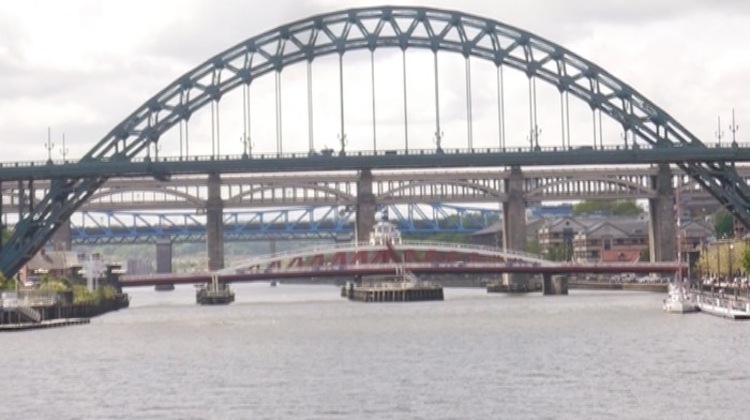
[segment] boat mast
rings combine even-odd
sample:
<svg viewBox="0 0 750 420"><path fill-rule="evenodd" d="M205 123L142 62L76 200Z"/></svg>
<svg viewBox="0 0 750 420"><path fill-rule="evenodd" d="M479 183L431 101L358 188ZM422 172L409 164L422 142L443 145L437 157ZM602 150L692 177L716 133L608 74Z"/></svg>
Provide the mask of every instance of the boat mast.
<svg viewBox="0 0 750 420"><path fill-rule="evenodd" d="M676 215L676 226L677 230L676 234L677 246L677 257L678 265L676 277L676 286L683 287L682 266L682 241L681 218L681 203L680 194L683 183L683 176L681 175L678 183L675 198L676 203L675 207Z"/></svg>

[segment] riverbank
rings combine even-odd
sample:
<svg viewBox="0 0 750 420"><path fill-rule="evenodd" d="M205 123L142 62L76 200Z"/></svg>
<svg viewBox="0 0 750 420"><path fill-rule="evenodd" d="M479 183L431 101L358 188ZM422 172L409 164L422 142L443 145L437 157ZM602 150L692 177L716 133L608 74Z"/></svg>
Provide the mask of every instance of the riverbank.
<svg viewBox="0 0 750 420"><path fill-rule="evenodd" d="M67 302L59 302L49 305L31 305L27 306L19 305L12 307L0 307L0 331L17 331L50 328L74 325L89 324L90 318L129 307L129 295L122 293L110 298L104 298L95 303L87 304L74 304Z"/></svg>

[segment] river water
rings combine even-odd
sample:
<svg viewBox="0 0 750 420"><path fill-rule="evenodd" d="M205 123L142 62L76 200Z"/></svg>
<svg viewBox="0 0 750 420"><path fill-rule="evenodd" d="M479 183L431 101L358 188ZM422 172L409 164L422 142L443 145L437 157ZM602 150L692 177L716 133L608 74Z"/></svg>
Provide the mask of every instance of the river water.
<svg viewBox="0 0 750 420"><path fill-rule="evenodd" d="M402 304L362 304L341 299L335 286L283 285L273 288L266 283L236 285L237 301L229 306L203 307L195 305L193 287L182 286L172 293L130 288L131 308L93 319L90 325L0 335L3 362L0 366L0 419L600 419L708 419L749 418L750 403L750 363L745 358L750 348L750 323L730 321L702 314L670 315L662 313L660 294L614 291L575 291L560 297L489 295L480 289L446 289L446 301Z"/></svg>

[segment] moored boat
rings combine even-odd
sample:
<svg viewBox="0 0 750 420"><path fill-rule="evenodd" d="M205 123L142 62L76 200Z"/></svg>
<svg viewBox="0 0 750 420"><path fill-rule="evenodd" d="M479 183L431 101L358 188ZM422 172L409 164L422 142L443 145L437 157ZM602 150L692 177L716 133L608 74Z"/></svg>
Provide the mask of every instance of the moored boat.
<svg viewBox="0 0 750 420"><path fill-rule="evenodd" d="M681 284L670 283L668 289L668 295L663 301L663 310L668 313L674 313L679 314L695 312L697 311L696 305L689 294Z"/></svg>
<svg viewBox="0 0 750 420"><path fill-rule="evenodd" d="M750 319L750 302L732 298L725 297L721 293L717 295L715 294L703 292L694 292L693 298L698 309L702 312L713 315L731 319L740 320Z"/></svg>
<svg viewBox="0 0 750 420"><path fill-rule="evenodd" d="M697 307L692 295L688 291L685 286L683 279L682 267L678 267L674 281L668 284L668 296L663 302L663 310L668 313L675 313L680 314L693 312L697 312ZM677 246L677 260L680 265L683 263L683 256L681 246L683 239L681 234L682 230L680 224L681 219L680 198L680 188L676 188L676 208L677 236L676 240ZM690 277L688 270L688 278Z"/></svg>

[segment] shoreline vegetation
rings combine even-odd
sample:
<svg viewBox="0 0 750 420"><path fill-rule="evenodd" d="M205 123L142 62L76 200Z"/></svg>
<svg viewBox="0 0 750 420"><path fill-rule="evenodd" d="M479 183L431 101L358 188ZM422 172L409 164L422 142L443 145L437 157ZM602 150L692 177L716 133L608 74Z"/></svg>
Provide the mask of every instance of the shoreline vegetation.
<svg viewBox="0 0 750 420"><path fill-rule="evenodd" d="M17 280L10 280L0 277L0 290L2 297L0 304L0 331L14 331L86 324L90 318L110 312L129 307L129 296L114 285L104 284L92 291L82 284L63 278L57 279L45 276L36 284L27 284L22 286Z"/></svg>

